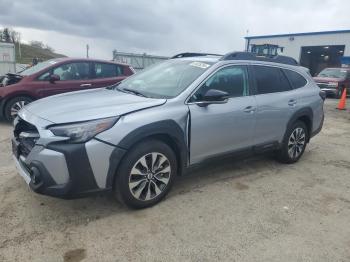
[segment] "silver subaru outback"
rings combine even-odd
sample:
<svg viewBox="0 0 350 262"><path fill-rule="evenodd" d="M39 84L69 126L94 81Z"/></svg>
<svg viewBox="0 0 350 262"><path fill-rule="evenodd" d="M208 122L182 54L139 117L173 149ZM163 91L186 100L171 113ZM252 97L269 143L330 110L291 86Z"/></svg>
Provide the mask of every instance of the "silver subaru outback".
<svg viewBox="0 0 350 262"><path fill-rule="evenodd" d="M304 68L298 66L292 58L278 56L271 58L257 57L251 53L235 52L223 56L206 54L183 53L143 71L114 86L58 95L39 100L28 105L21 110L14 122L14 136L12 140L13 156L18 170L33 191L42 194L63 198L74 198L104 191L113 191L118 199L130 207L141 208L156 204L168 193L176 176L184 174L191 167L214 157L230 154L234 157L243 152L259 153L269 151L275 152L277 159L285 163L293 163L299 160L311 138L321 130L324 117L323 109L324 95Z"/></svg>

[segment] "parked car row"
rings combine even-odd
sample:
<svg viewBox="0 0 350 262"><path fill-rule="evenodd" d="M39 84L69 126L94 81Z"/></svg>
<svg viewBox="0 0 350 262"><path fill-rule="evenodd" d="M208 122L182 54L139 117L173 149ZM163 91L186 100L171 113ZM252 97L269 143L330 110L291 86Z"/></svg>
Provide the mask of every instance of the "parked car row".
<svg viewBox="0 0 350 262"><path fill-rule="evenodd" d="M243 52L234 52L223 56L206 54L181 54L147 69L107 88L90 90L48 97L29 104L20 110L14 122L14 136L12 140L13 155L18 170L34 192L62 198L78 197L98 192L112 191L120 201L133 208L144 208L158 203L169 191L176 176L184 174L192 167L215 157L231 154L259 153L269 151L275 153L279 161L286 163L296 163L303 154L307 144L322 128L324 116L323 110L324 94L305 69L297 65L294 59L286 57L264 58ZM77 61L60 64L55 59L54 65L42 70L33 68L21 75L22 79L17 85L34 85L33 92L37 98L74 89L66 83L76 83L76 89L81 89L105 86L119 81L132 73L132 69L123 65L93 61Z"/></svg>
<svg viewBox="0 0 350 262"><path fill-rule="evenodd" d="M131 66L124 64L101 60L85 59L59 58L42 62L17 74L7 74L2 79L0 89L0 114L9 121L13 120L16 116L19 110L25 105L35 100L45 97L62 93L104 87L118 83L130 75L134 74L134 70Z"/></svg>

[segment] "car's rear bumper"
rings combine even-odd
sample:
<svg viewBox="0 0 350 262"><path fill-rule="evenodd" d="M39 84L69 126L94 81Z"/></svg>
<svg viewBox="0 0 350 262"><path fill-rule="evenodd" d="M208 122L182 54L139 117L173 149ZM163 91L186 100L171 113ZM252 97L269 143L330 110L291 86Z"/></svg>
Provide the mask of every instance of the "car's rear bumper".
<svg viewBox="0 0 350 262"><path fill-rule="evenodd" d="M314 137L315 136L322 130L324 122L324 115L323 113L322 117L319 127L311 133L310 138Z"/></svg>
<svg viewBox="0 0 350 262"><path fill-rule="evenodd" d="M326 93L326 95L336 96L337 95L339 91L338 88L321 88L322 91Z"/></svg>
<svg viewBox="0 0 350 262"><path fill-rule="evenodd" d="M336 95L338 91L338 89L334 88L321 88L322 92L323 91L328 95Z"/></svg>

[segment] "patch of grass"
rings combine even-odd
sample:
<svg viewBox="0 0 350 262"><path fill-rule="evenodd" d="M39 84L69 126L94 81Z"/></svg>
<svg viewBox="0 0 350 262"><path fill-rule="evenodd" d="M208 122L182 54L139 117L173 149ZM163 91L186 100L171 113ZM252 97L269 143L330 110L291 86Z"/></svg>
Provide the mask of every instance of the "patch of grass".
<svg viewBox="0 0 350 262"><path fill-rule="evenodd" d="M50 59L54 58L65 57L65 55L54 53L49 50L31 46L26 44L21 44L21 58L19 55L19 47L18 43L15 44L16 54L16 62L22 64L31 64L34 57L36 57L44 61Z"/></svg>

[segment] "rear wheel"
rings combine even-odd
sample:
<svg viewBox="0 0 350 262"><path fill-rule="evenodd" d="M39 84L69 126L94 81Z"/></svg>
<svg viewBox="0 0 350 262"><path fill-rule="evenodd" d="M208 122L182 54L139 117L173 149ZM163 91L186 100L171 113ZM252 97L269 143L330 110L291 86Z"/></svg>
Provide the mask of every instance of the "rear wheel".
<svg viewBox="0 0 350 262"><path fill-rule="evenodd" d="M287 163L294 163L298 161L303 154L305 150L307 144L308 138L308 131L306 125L301 121L297 121L292 127L287 130L281 149L277 153L277 158L280 162Z"/></svg>
<svg viewBox="0 0 350 262"><path fill-rule="evenodd" d="M177 173L177 163L175 154L169 146L162 142L157 140L147 140L149 141L142 142L133 147L127 154L118 170L115 184L116 196L121 202L132 208L143 208L151 206L162 200L169 191L172 185L174 178Z"/></svg>
<svg viewBox="0 0 350 262"><path fill-rule="evenodd" d="M13 121L15 117L16 117L19 111L27 104L28 104L33 101L31 98L23 96L19 96L21 97L16 97L11 99L7 102L5 106L4 115L7 121Z"/></svg>

